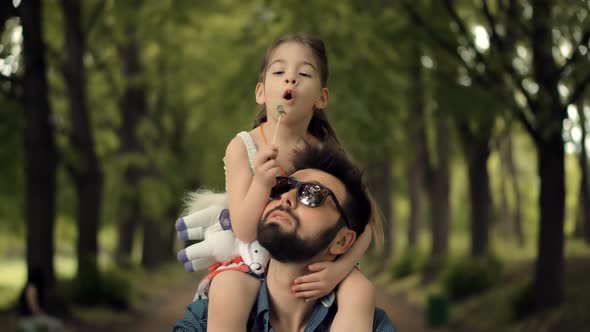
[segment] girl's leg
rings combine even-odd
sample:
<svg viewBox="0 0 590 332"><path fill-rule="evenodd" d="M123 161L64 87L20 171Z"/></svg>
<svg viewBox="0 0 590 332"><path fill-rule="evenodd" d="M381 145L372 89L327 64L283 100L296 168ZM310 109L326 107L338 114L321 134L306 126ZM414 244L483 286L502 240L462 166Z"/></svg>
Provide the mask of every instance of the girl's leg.
<svg viewBox="0 0 590 332"><path fill-rule="evenodd" d="M207 331L225 331L229 332L238 331L246 331L248 317L257 298L261 282L245 273L237 271L225 271L215 276L212 281L209 290L208 296L209 298Z"/></svg>
<svg viewBox="0 0 590 332"><path fill-rule="evenodd" d="M373 324L374 312L376 305L376 296L374 286L358 269L354 268L352 272L341 282L337 291L337 298L338 310L336 314L332 325L330 331L340 332L343 331L373 331Z"/></svg>

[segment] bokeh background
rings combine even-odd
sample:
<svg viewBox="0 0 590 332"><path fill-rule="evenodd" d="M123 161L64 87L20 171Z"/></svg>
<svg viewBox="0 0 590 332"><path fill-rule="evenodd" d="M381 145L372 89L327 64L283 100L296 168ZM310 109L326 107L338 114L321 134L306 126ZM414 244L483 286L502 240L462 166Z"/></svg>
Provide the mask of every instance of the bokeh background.
<svg viewBox="0 0 590 332"><path fill-rule="evenodd" d="M200 187L224 189L223 158L225 146L238 131L250 129L258 108L253 98L263 52L275 38L290 32L310 32L322 38L329 49L331 98L328 115L346 149L365 168L367 180L386 219L384 246L371 248L363 262L363 272L376 283L379 305L386 308L399 330L500 331L587 331L590 321L590 186L588 172L590 97L590 1L535 0L293 1L71 0L20 0L0 0L0 326L9 331L16 328L15 304L32 270L42 270L48 295L47 310L63 319L69 331L169 330L192 298L199 275L186 273L174 254L186 244L175 239L174 223L182 208L184 193Z"/></svg>

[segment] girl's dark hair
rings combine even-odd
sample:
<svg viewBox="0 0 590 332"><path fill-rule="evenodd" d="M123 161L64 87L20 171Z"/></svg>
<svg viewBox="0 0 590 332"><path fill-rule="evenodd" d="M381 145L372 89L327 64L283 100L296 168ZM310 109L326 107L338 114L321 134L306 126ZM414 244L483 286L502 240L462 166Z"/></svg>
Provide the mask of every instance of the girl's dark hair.
<svg viewBox="0 0 590 332"><path fill-rule="evenodd" d="M264 79L267 71L270 59L274 51L281 45L288 42L296 42L309 47L312 51L317 61L322 87L326 87L329 75L328 60L325 46L322 40L306 33L297 33L283 36L274 41L272 45L267 49L261 67L258 81L264 83ZM337 137L333 128L329 122L325 113L320 109L314 109L314 113L308 127L308 132L321 141L326 141L331 140L339 144ZM253 129L267 121L266 107L264 105L254 121Z"/></svg>

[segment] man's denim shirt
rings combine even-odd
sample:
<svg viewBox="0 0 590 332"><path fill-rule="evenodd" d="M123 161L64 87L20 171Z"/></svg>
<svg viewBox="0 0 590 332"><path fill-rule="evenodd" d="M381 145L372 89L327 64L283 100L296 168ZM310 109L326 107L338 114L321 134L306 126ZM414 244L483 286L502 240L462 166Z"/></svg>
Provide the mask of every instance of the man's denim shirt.
<svg viewBox="0 0 590 332"><path fill-rule="evenodd" d="M333 305L335 301L335 294L332 292L317 302L311 317L305 329L305 332L318 332L329 331L330 326L337 310L337 306ZM186 308L185 314L182 320L177 321L173 331L193 332L191 331L204 332L207 330L207 322L208 300L202 299L194 302ZM273 332L269 319L269 303L266 279L264 279L261 286L257 300L255 304L255 308L251 313L248 322L247 331ZM376 308L374 319L373 331L392 332L396 331L392 323L383 310Z"/></svg>

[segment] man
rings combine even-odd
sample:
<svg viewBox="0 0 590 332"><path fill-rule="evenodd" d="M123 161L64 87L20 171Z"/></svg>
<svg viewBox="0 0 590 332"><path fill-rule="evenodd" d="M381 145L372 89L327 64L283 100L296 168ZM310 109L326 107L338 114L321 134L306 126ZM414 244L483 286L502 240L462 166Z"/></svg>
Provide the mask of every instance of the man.
<svg viewBox="0 0 590 332"><path fill-rule="evenodd" d="M308 146L294 156L294 166L297 171L289 177L278 177L258 227L257 238L261 245L269 251L271 257L266 277L262 283L257 300L250 314L247 331L328 331L337 310L334 292L317 301L309 302L295 297L291 289L293 280L297 277L307 274L309 264L321 261L332 261L349 250L367 224L371 214L371 206L361 174L339 147L328 145L318 147ZM183 319L177 322L174 331L205 331L207 324L207 299L194 301L187 309ZM375 309L373 331L395 331L391 321L381 309Z"/></svg>

